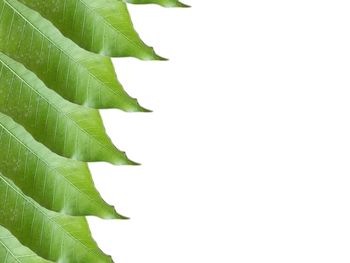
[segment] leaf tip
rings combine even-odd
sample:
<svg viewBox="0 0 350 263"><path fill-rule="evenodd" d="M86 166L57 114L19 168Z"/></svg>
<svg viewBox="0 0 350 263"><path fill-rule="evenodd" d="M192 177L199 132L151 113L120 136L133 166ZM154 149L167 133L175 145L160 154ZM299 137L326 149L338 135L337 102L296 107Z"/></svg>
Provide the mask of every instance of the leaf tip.
<svg viewBox="0 0 350 263"><path fill-rule="evenodd" d="M148 51L144 53L145 54L139 56L140 59L146 61L168 61L168 59L164 57L157 54L153 47L146 46L148 47Z"/></svg>
<svg viewBox="0 0 350 263"><path fill-rule="evenodd" d="M136 166L141 165L140 163L130 160L125 153L126 152L122 152L122 154L117 156L111 160L111 163L115 165L131 165Z"/></svg>
<svg viewBox="0 0 350 263"><path fill-rule="evenodd" d="M143 112L147 113L150 112L154 112L151 110L146 108L141 106L142 105L139 105L138 110L139 112Z"/></svg>
<svg viewBox="0 0 350 263"><path fill-rule="evenodd" d="M140 105L140 104L137 99L132 99L132 100L129 104L129 105L123 108L124 111L129 112L139 112L148 113L153 111L151 110L146 108Z"/></svg>
<svg viewBox="0 0 350 263"><path fill-rule="evenodd" d="M154 60L161 61L169 61L169 59L161 56L157 54L154 55Z"/></svg>
<svg viewBox="0 0 350 263"><path fill-rule="evenodd" d="M126 163L125 164L125 165L140 166L141 164L137 162L133 161L129 159L128 159Z"/></svg>
<svg viewBox="0 0 350 263"><path fill-rule="evenodd" d="M113 211L113 215L112 213L110 217L106 217L105 219L112 219L125 220L129 220L130 218L123 215L117 212L114 206L111 206L111 207Z"/></svg>
<svg viewBox="0 0 350 263"><path fill-rule="evenodd" d="M178 2L176 5L176 7L189 8L192 6L185 4L181 2Z"/></svg>

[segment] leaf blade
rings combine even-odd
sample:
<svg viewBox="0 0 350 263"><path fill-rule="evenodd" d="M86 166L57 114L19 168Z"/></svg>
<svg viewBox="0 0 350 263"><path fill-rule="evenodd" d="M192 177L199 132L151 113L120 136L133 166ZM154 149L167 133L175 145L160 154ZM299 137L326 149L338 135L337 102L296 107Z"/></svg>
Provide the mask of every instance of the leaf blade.
<svg viewBox="0 0 350 263"><path fill-rule="evenodd" d="M39 14L16 0L0 0L0 8L1 12L0 21L0 51L26 66L30 70L36 74L49 88L54 90L69 101L94 108L117 108L126 111L135 111L144 112L148 110L140 106L136 99L129 96L118 81L110 58L88 52L79 47L73 42L65 37L48 21ZM31 41L24 41L27 37Z"/></svg>
<svg viewBox="0 0 350 263"><path fill-rule="evenodd" d="M0 171L17 185L26 194L48 209L72 215L95 215L105 219L118 218L123 219L124 217L118 214L113 207L107 204L100 196L95 187L87 165L84 163L64 158L57 155L49 151L46 147L35 141L31 135L21 126L13 121L10 117L0 113Z"/></svg>
<svg viewBox="0 0 350 263"><path fill-rule="evenodd" d="M37 11L46 18L50 20L63 34L73 40L80 46L90 51L101 54L114 57L126 57L131 56L145 60L161 59L154 51L154 49L146 45L140 38L134 28L125 2L114 0L101 0L97 1L91 0L71 0L63 1L49 0L45 1L29 0L19 0L24 4ZM93 30L90 28L94 26Z"/></svg>
<svg viewBox="0 0 350 263"><path fill-rule="evenodd" d="M15 236L14 236L6 229L0 225L0 257L3 261L5 263L15 262L20 263L49 263L53 261L48 261L40 257L28 248L22 245Z"/></svg>
<svg viewBox="0 0 350 263"><path fill-rule="evenodd" d="M47 88L44 83L31 72L19 63L0 52L0 111L11 117L17 122L23 126L32 134L34 138L48 147L56 153L65 157L71 158L82 161L106 161L116 164L132 164L133 162L128 159L125 154L116 148L105 132L101 117L97 110L84 107L73 104L65 100L52 91Z"/></svg>
<svg viewBox="0 0 350 263"><path fill-rule="evenodd" d="M21 243L28 247L42 257L46 259L58 262L75 263L109 263L113 262L111 258L103 253L98 247L91 235L86 219L82 217L72 217L49 211L39 205L30 198L25 195L16 185L0 173L0 197L4 201L0 203L0 224L4 226L14 234Z"/></svg>

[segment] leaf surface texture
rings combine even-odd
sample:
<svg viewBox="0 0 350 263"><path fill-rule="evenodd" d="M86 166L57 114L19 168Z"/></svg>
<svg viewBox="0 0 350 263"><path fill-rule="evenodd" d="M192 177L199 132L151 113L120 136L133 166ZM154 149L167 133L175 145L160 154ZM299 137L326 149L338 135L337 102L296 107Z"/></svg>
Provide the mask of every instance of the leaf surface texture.
<svg viewBox="0 0 350 263"><path fill-rule="evenodd" d="M120 57L131 56L146 60L161 59L158 55L156 55L153 49L144 43L134 29L132 23L126 4L118 0L58 0L48 0L44 1L32 0L19 0L23 3L35 10L48 19L65 35L77 43L82 47L88 50L110 56Z"/></svg>
<svg viewBox="0 0 350 263"><path fill-rule="evenodd" d="M2 263L52 263L52 261L48 261L42 258L37 255L32 251L26 247L21 244L8 230L1 226L0 227L0 258Z"/></svg>
<svg viewBox="0 0 350 263"><path fill-rule="evenodd" d="M0 204L0 224L4 226L13 233L22 244L28 247L42 257L52 261L69 263L73 262L80 263L108 263L113 262L111 258L103 253L92 238L85 218L81 217L72 217L46 210L28 197L6 177L0 174L0 197L2 201Z"/></svg>
<svg viewBox="0 0 350 263"><path fill-rule="evenodd" d="M88 52L82 49L73 42L65 37L48 21L39 14L16 0L0 0L0 51L26 66L30 70L34 72L47 86L55 91L68 100L75 103L95 108L117 108L127 111L147 111L138 104L137 100L130 97L124 90L116 77L113 65L110 58Z"/></svg>
<svg viewBox="0 0 350 263"><path fill-rule="evenodd" d="M0 52L0 111L8 115L27 129L35 139L44 144L55 152L66 157L72 158L83 161L108 161L115 164L133 164L127 158L125 154L117 149L106 134L99 112L96 110L76 105L65 100L54 92L48 89L41 80L19 63Z"/></svg>
<svg viewBox="0 0 350 263"><path fill-rule="evenodd" d="M46 208L72 215L96 215L105 218L120 218L113 208L105 203L100 196L95 188L87 165L84 163L64 158L53 153L39 143L35 141L31 135L21 126L16 123L10 118L0 112L0 171L6 176L12 180L22 189L24 193L31 197Z"/></svg>
<svg viewBox="0 0 350 263"><path fill-rule="evenodd" d="M136 4L156 4L167 7L188 7L177 0L0 0L0 263L113 263L112 258L104 253L92 238L85 216L95 216L105 219L128 219L119 213L101 197L94 184L87 162L103 161L118 165L128 164L133 165L138 164L128 159L125 152L119 150L108 136L98 109L118 109L128 112L149 112L127 93L117 78L111 57L133 57L145 60L166 60L156 54L153 48L145 44L135 30L125 1Z"/></svg>

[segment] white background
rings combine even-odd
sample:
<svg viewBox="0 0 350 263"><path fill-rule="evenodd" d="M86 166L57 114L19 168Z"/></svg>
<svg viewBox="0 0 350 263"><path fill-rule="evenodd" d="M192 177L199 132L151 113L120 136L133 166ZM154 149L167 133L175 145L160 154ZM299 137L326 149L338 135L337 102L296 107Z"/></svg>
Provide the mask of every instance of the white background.
<svg viewBox="0 0 350 263"><path fill-rule="evenodd" d="M170 62L144 62L133 59L119 59L115 61L119 78L129 93L138 98L143 105L155 111L150 114L130 114L112 110L102 112L108 132L118 147L127 151L129 157L144 164L138 167L114 167L104 163L91 165L97 187L108 202L117 206L118 211L130 217L129 221L104 221L94 218L90 219L94 236L103 250L121 263L275 263L350 262L350 64L350 1L324 0L295 0L291 1L253 0L236 1L232 0L187 0L192 9L166 9L156 6L129 6L136 28L145 42L155 47L159 54L170 58Z"/></svg>

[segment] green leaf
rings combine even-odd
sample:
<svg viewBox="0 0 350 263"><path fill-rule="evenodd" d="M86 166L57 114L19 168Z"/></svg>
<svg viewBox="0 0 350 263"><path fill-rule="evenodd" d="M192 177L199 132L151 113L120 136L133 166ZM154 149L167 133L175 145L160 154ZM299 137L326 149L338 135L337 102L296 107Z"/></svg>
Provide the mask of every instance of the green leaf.
<svg viewBox="0 0 350 263"><path fill-rule="evenodd" d="M71 263L108 263L113 262L111 258L103 253L92 238L85 218L81 217L72 217L49 211L42 207L27 196L9 180L0 173L0 198L2 201L0 204L0 224L12 232L22 244L28 247L40 256L46 259L58 262Z"/></svg>
<svg viewBox="0 0 350 263"><path fill-rule="evenodd" d="M44 1L32 0L19 0L33 9L38 11L43 16L48 19L65 35L87 50L106 55L120 57L131 56L146 60L162 59L154 51L151 47L147 46L140 38L133 27L131 19L125 3L115 0L68 0L64 1L58 0L48 0Z"/></svg>
<svg viewBox="0 0 350 263"><path fill-rule="evenodd" d="M148 111L139 105L137 101L129 96L123 89L120 83L117 81L112 62L110 58L88 52L81 48L65 37L48 21L31 9L16 0L0 0L0 50L14 59L23 64L32 71L50 88L54 90L65 98L75 103L96 108L118 108L127 111Z"/></svg>
<svg viewBox="0 0 350 263"><path fill-rule="evenodd" d="M96 189L86 162L91 161L105 161L115 164L135 164L126 157L125 153L116 148L106 133L101 117L97 109L117 108L129 112L147 112L148 110L140 106L137 100L127 94L118 80L110 56L124 57L132 56L145 60L164 60L144 43L134 29L126 4L120 0L0 0L0 262L35 263L113 263L112 258L101 251L91 235L85 216L92 215L107 219L127 219L115 211L114 207L106 203ZM164 6L187 7L177 0L123 0L138 4L154 3Z"/></svg>
<svg viewBox="0 0 350 263"><path fill-rule="evenodd" d="M96 110L76 105L65 100L54 92L48 89L40 79L22 65L0 52L0 111L8 115L28 130L34 138L44 144L56 153L61 155L83 161L106 161L116 164L134 164L126 156L124 152L119 151L112 143L110 139L106 134L99 112Z"/></svg>
<svg viewBox="0 0 350 263"><path fill-rule="evenodd" d="M48 261L38 256L32 251L28 248L24 246L7 230L4 227L0 226L0 257L3 263L16 263L14 262L21 263L49 263L53 261Z"/></svg>
<svg viewBox="0 0 350 263"><path fill-rule="evenodd" d="M177 0L124 0L126 1L133 4L157 4L166 7L191 7L185 4L184 4Z"/></svg>
<svg viewBox="0 0 350 263"><path fill-rule="evenodd" d="M10 117L0 113L0 172L16 183L26 195L30 196L40 204L49 209L72 215L95 215L104 218L124 218L115 212L114 208L105 203L95 188L87 165L84 163L64 158L53 153L41 144L35 141L31 135L21 126L13 121Z"/></svg>

